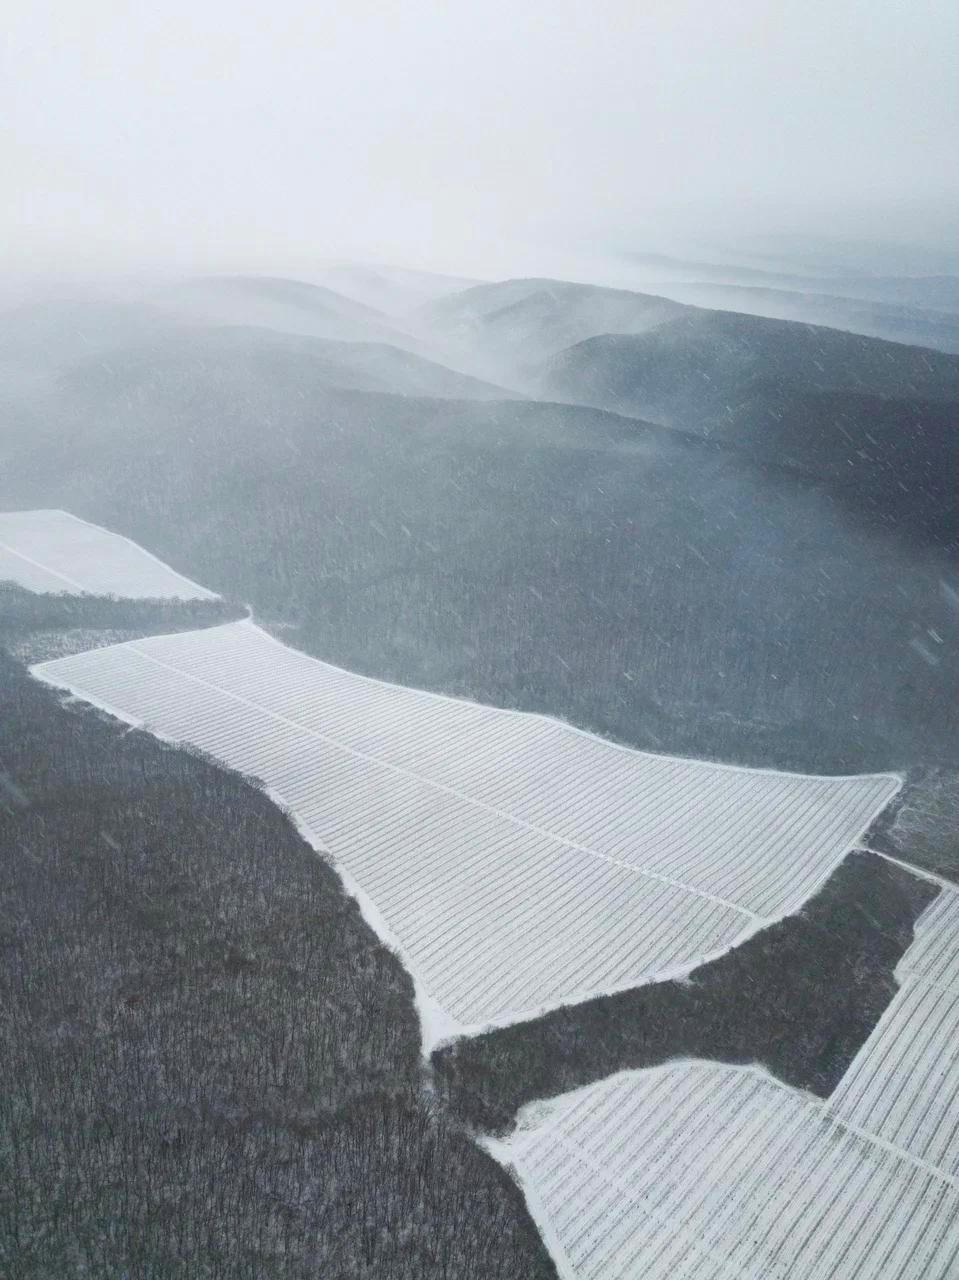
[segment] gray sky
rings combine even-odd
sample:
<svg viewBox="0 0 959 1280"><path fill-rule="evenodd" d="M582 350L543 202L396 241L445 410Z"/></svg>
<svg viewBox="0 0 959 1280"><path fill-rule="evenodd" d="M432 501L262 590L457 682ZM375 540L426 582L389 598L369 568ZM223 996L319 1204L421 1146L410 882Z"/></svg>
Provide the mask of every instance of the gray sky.
<svg viewBox="0 0 959 1280"><path fill-rule="evenodd" d="M300 0L126 0L12 0L0 77L0 161L8 186L0 212L0 232L15 266L161 263L291 269L321 258L359 256L491 273L514 268L525 249L577 242L626 244L666 229L696 233L782 230L942 238L956 205L958 6L951 0L573 0Z"/></svg>

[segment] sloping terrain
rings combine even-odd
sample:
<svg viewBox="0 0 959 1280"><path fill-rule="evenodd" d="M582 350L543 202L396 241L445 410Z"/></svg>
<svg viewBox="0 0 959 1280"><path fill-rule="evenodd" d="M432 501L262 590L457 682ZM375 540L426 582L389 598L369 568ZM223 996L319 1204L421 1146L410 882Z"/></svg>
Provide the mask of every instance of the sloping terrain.
<svg viewBox="0 0 959 1280"><path fill-rule="evenodd" d="M611 333L640 333L684 314L689 308L665 298L587 284L533 278L478 285L421 308L416 317L437 341L450 344L454 350L469 354L491 372L486 376L533 379L539 361L593 335Z"/></svg>
<svg viewBox="0 0 959 1280"><path fill-rule="evenodd" d="M860 851L850 854L799 911L752 935L745 942L680 979L651 984L556 1010L539 1018L440 1047L432 1057L437 1083L456 1114L481 1132L508 1133L523 1106L596 1083L619 1072L660 1066L676 1058L693 1057L741 1065L758 1063L786 1084L828 1098L895 1001L904 955L913 942L916 921L935 898L939 887L878 856Z"/></svg>
<svg viewBox="0 0 959 1280"><path fill-rule="evenodd" d="M945 890L918 922L916 939L899 968L905 985L826 1102L784 1087L763 1072L687 1061L618 1076L566 1096L531 1117L498 1152L518 1167L565 1277L625 1280L639 1272L651 1276L787 1278L869 1275L911 1280L949 1280L959 1256L959 1079L954 1062L959 944L955 891Z"/></svg>
<svg viewBox="0 0 959 1280"><path fill-rule="evenodd" d="M590 402L603 398L601 406L657 419L666 415L695 431L699 414L715 418L730 395L736 396L755 383L809 393L851 392L903 401L954 401L959 393L959 360L947 354L814 326L726 312L692 312L641 335L598 336L562 353L545 368L543 388L546 394L571 396Z"/></svg>
<svg viewBox="0 0 959 1280"><path fill-rule="evenodd" d="M366 342L385 342L401 346L416 346L408 332L381 312L324 286L291 279L262 276L224 275L190 279L157 292L151 300L179 317L210 325L237 325L267 328L326 339Z"/></svg>
<svg viewBox="0 0 959 1280"><path fill-rule="evenodd" d="M547 1280L555 1274L515 1185L423 1091L413 987L396 958L379 943L329 869L263 792L189 752L170 748L88 709L67 708L0 650L0 850L0 925L4 954L0 977L0 1272L11 1280L193 1276L218 1280L335 1277L339 1280ZM99 624L110 629L130 622L128 602L98 602ZM171 611L199 606L167 603L153 626L169 624ZM63 601L37 596L59 620Z"/></svg>
<svg viewBox="0 0 959 1280"><path fill-rule="evenodd" d="M34 1078L41 1055L48 1071L69 1071L73 1087L14 1107L10 1134L14 1273L31 1276L80 1261L103 1274L135 1254L145 1266L165 1265L176 1218L177 1256L233 1273L282 1266L381 1278L550 1274L515 1195L444 1113L435 1114L400 1070L350 1077L355 1094L338 1104L325 1018L301 935L312 939L321 905L297 877L289 890L273 806L245 811L256 793L212 766L85 717L104 741L83 743L51 726L66 715L0 659L0 690L8 703L0 824L8 814L18 843L32 846L27 892L49 903L68 891L80 925L57 935L72 951L74 976L95 1006L89 1025L76 1019L77 993L68 983L31 991L29 1033L17 998L7 1001L13 1033L0 1043L13 1078ZM446 971L442 940L462 929L431 910L436 903L478 900L471 887L444 889L435 864L420 887L410 876L418 846L442 848L418 799L432 789L446 830L452 811L435 797L464 799L534 835L560 829L567 850L597 856L678 890L685 874L704 898L741 887L782 910L862 828L894 779L806 779L634 755L567 728L364 681L286 650L247 623L124 644L45 664L42 673L168 736L183 738L270 782L299 787L298 816L335 821L330 844L359 879L390 864L407 901L427 903L421 939ZM802 1095L744 1092L731 1082L763 1075L695 1065L668 1068L664 1108L634 1098L656 1072L590 1089L502 1149L519 1169L564 1277L631 1275L641 1252L644 1267L711 1267L727 1258L759 1278L784 1255L784 1275L810 1276L807 1254L834 1269L837 1237L813 1207L799 1250L768 1184L798 1134L804 1149L782 1198L804 1229L810 1196L848 1213L880 1212L887 1234L848 1229L841 1243L868 1267L902 1249L904 1277L945 1277L952 1258L950 1178L939 1166L952 1150L912 1125L921 1158ZM901 967L924 982L949 981L956 922L936 903ZM79 825L65 889L45 788L83 760L85 805L60 796L63 818ZM869 901L862 942L890 953L913 905L908 893L890 913ZM896 1000L860 1054L866 1081L886 1069L888 1040L905 1018ZM230 851L240 812L246 855L271 866L270 904L284 919L280 930L263 917L263 891ZM275 1071L235 1071L237 1014L248 1041L253 1020ZM523 888L501 880L491 897L499 963L518 968L499 931L504 897L523 908ZM920 1052L904 1111L928 1126L930 1073ZM190 796L229 811L212 848L184 835L208 824L191 809ZM174 767L176 822L166 816L164 792L144 794L155 769L150 752ZM21 910L17 946L52 951L41 912ZM19 531L39 551L63 513L40 512ZM392 1006L350 1026L401 1042ZM58 1025L56 1056L35 1042L38 1000ZM104 988L96 921L110 925L113 987ZM285 1176L233 1186L232 1175L279 1160ZM109 1078L106 1114L91 1138L92 1082ZM219 1188L211 1232L196 1194L215 1170ZM682 1071L706 1072L707 1124L691 1131L703 1109ZM672 1171L663 1213L649 1203L660 1160ZM103 746L111 747L109 810L96 802ZM291 982L297 974L308 981L315 1017L303 1018ZM348 769L305 748L303 732L348 757ZM929 1021L920 1048L951 1043L938 1016ZM482 955L481 930L452 968L461 975ZM727 1190L754 1186L763 1189L730 1216ZM64 1161L65 1144L82 1152L69 1180L50 1181ZM380 999L396 999L379 965L366 974ZM573 884L579 937L591 931L582 893ZM116 998L126 1007L122 1025L110 1026L101 1005ZM939 1090L936 1136L952 1114L951 1094ZM271 1210L281 1187L298 1207L279 1220ZM206 875L194 903L184 854ZM291 924L290 891L308 917L304 931ZM833 1071L842 1051L829 1042L818 1070ZM764 1224L761 1242L742 1225L745 1210ZM505 857L526 872L532 861L528 846ZM405 796L388 785L387 772L417 785ZM23 875L15 871L6 901L24 897ZM122 1069L145 1054L162 1072ZM161 914L175 878L176 923ZM142 937L143 918L162 946L156 957ZM327 987L338 976L327 953L319 959ZM608 943L610 893L596 922ZM534 929L513 912L513 942ZM858 941L845 925L834 933L841 949ZM130 756L133 794L124 796L124 756ZM549 908L548 933L556 960L556 912ZM558 938L567 965L577 935ZM497 836L471 830L469 850ZM871 998L883 984L871 970L864 989ZM133 972L116 938L129 933ZM291 1057L308 1064L309 1080L290 1070ZM344 947L347 967L361 943L352 936ZM204 960L197 997L192 982L197 956ZM363 991L354 974L347 979L353 1003ZM379 803L387 826L364 818ZM75 958L80 944L89 952L89 973ZM698 1028L708 1039L720 1030L706 1018ZM94 1224L105 1215L114 1225L107 1237ZM257 710L272 722L266 735L256 725ZM170 1179L170 1158L190 1176ZM168 988L163 955L177 970ZM718 963L741 963L745 947ZM657 915L640 933L662 929Z"/></svg>
<svg viewBox="0 0 959 1280"><path fill-rule="evenodd" d="M733 1276L748 1280L816 1280L820 1277L881 1277L885 1280L950 1280L959 1254L959 1187L952 1178L842 1122L828 1107L804 1094L792 1092L759 1071L689 1062L611 1080L560 1103L541 1123L506 1147L560 1249L560 1272L567 1280L630 1280L639 1275L655 1280L721 1280Z"/></svg>
<svg viewBox="0 0 959 1280"><path fill-rule="evenodd" d="M284 648L248 622L177 636L163 636L45 663L35 673L166 737L187 741L271 787L371 898L416 975L445 1012L465 1027L516 1020L540 1009L648 980L730 946L773 917L793 912L831 870L899 786L891 776L825 779L742 770L628 752L544 719L523 717L363 680Z"/></svg>
<svg viewBox="0 0 959 1280"><path fill-rule="evenodd" d="M0 311L0 383L6 396L25 395L42 396L50 377L78 362L97 357L132 344L164 340L182 331L182 323L158 307L142 301L121 300L82 293L78 296L25 303Z"/></svg>
<svg viewBox="0 0 959 1280"><path fill-rule="evenodd" d="M624 256L640 268L650 287L675 283L694 284L702 283L775 289L853 299L872 300L890 305L955 313L959 312L959 275L946 273L933 274L919 270L914 274L884 275L839 271L824 273L781 270L752 266L693 261L657 254L637 253ZM955 265L955 256L951 255L943 265Z"/></svg>
<svg viewBox="0 0 959 1280"><path fill-rule="evenodd" d="M697 307L741 313L834 328L890 341L955 353L959 348L959 315L952 313L817 293L758 287L701 283L661 285L664 295Z"/></svg>
<svg viewBox="0 0 959 1280"><path fill-rule="evenodd" d="M757 462L792 467L825 482L840 500L879 528L902 527L943 546L959 538L959 504L953 479L959 464L959 361L948 355L806 325L714 311L685 317L640 336L609 335L590 339L556 356L546 365L541 388L545 395L629 414L732 445Z"/></svg>
<svg viewBox="0 0 959 1280"><path fill-rule="evenodd" d="M92 406L121 415L132 401L167 407L172 411L213 386L248 405L280 397L304 400L334 388L445 398L503 399L511 393L410 352L384 343L326 340L235 325L221 328L195 327L155 343L128 346L103 358L79 362L61 374L55 389L66 414Z"/></svg>
<svg viewBox="0 0 959 1280"><path fill-rule="evenodd" d="M339 263L322 270L317 277L322 283L339 293L389 315L402 316L417 308L480 283L478 280L380 264L352 263Z"/></svg>
<svg viewBox="0 0 959 1280"><path fill-rule="evenodd" d="M10 580L34 592L58 593L68 591L136 598L214 599L214 593L182 576L132 541L83 521L65 511L39 511L0 512L0 581Z"/></svg>
<svg viewBox="0 0 959 1280"><path fill-rule="evenodd" d="M956 675L951 555L900 533L881 535L813 482L670 430L581 408L514 402L449 402L330 391L299 399L265 381L254 400L202 377L174 396L147 395L131 402L92 398L53 449L39 451L34 436L7 450L0 471L0 507L62 507L131 536L221 594L249 602L260 618L293 625L292 644L349 669L503 706L548 712L642 748L817 773L898 770L919 762L954 766L959 757L952 706ZM919 649L934 645L932 662Z"/></svg>
<svg viewBox="0 0 959 1280"><path fill-rule="evenodd" d="M426 347L401 322L323 286L266 277L209 277L158 288L145 283L116 286L101 293L78 288L73 295L22 304L0 311L0 383L7 395L44 403L52 388L49 380L76 367L126 365L168 359L173 352L214 360L231 350L262 361L281 352L311 354L337 372L331 384L408 393L470 396L480 385L428 361Z"/></svg>

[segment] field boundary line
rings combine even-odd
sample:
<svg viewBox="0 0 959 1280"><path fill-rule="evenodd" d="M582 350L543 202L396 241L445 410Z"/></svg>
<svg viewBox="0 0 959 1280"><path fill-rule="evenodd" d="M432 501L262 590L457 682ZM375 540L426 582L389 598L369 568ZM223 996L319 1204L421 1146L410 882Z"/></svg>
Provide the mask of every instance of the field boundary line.
<svg viewBox="0 0 959 1280"><path fill-rule="evenodd" d="M62 509L53 509L70 519L125 542L186 584L196 589L203 594L198 598L221 599L219 593L215 592L177 570L145 547L131 538Z"/></svg>
<svg viewBox="0 0 959 1280"><path fill-rule="evenodd" d="M952 1174L870 1131L843 1118L832 1109L831 1098L824 1098L789 1084L758 1065L730 1063L712 1059L679 1057L650 1068L628 1068L595 1082L545 1100L547 1106L553 1109L547 1113L541 1126L515 1132L519 1156L543 1133L551 1130L556 1140L568 1142L558 1131L558 1118L569 1113L579 1104L571 1100L578 1094L584 1096L593 1090L610 1091L620 1082L654 1073L667 1073L678 1068L749 1075L757 1079L764 1085L785 1092L826 1121L899 1158L953 1188L959 1190L959 1176Z"/></svg>
<svg viewBox="0 0 959 1280"><path fill-rule="evenodd" d="M918 866L860 843L857 847L913 874L917 877L938 885L943 890L954 895L959 895L959 884Z"/></svg>
<svg viewBox="0 0 959 1280"><path fill-rule="evenodd" d="M241 694L232 692L205 678L195 675L138 648L139 641L129 641L127 647L144 659L180 677L232 700L348 755L441 792L494 815L522 829L554 841L562 846L714 903L731 910L756 923L764 919L746 908L703 890L696 889L658 873L626 863L511 814L506 811L402 766L394 764L352 747L267 708ZM49 664L38 664L39 670Z"/></svg>
<svg viewBox="0 0 959 1280"><path fill-rule="evenodd" d="M181 573L141 544L129 537L78 516L62 508L28 508L0 512L0 516L35 515L50 514L62 516L130 546L174 577L200 593L198 597L184 597L184 599L223 599L219 594ZM17 550L1 541L0 546L29 563L51 574L82 592L90 594L101 594ZM131 596L116 596L121 599L150 598Z"/></svg>
<svg viewBox="0 0 959 1280"><path fill-rule="evenodd" d="M899 784L883 805L883 810L904 785L905 774L894 771L824 775L738 764L654 751L621 743L547 713L497 706L466 697L456 696L363 674L307 653L284 642L256 622L252 608L248 605L251 617L223 625L242 626L255 631L277 646L302 658L364 682L460 706L467 706L502 715L545 722L565 732L584 737L612 750L653 760L669 760L719 771L826 782L859 781L865 779L884 779Z"/></svg>
<svg viewBox="0 0 959 1280"><path fill-rule="evenodd" d="M67 585L74 588L82 594L89 594L89 589L79 582L58 571L53 569L11 546L7 543L0 541L0 548L8 552L15 557L58 579Z"/></svg>

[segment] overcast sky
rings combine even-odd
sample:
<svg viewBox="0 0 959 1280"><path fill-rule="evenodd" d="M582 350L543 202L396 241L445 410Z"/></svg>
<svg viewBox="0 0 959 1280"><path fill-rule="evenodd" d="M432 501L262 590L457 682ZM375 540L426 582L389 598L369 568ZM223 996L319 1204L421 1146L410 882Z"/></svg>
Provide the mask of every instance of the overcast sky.
<svg viewBox="0 0 959 1280"><path fill-rule="evenodd" d="M471 271L498 270L515 246L590 242L626 245L673 228L692 232L778 230L943 238L956 200L958 7L953 0L480 0L300 0L11 0L0 79L0 159L8 188L0 210L0 233L16 265L163 262L281 269L320 258L359 256Z"/></svg>

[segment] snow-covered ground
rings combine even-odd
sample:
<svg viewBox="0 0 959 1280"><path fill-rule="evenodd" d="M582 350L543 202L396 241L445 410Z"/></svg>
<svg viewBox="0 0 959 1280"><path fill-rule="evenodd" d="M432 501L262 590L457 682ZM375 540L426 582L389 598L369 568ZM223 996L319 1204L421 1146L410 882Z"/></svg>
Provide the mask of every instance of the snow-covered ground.
<svg viewBox="0 0 959 1280"><path fill-rule="evenodd" d="M285 647L249 621L204 630L141 640L40 664L35 673L175 740L188 741L268 785L318 838L375 906L422 987L463 1031L527 1017L549 1007L681 972L727 949L775 918L793 912L829 874L900 785L895 775L823 778L735 768L626 750L544 717L508 712L361 678Z"/></svg>
<svg viewBox="0 0 959 1280"><path fill-rule="evenodd" d="M0 581L10 580L36 593L84 593L135 598L213 599L216 594L180 575L132 541L59 510L0 512Z"/></svg>
<svg viewBox="0 0 959 1280"><path fill-rule="evenodd" d="M843 1124L820 1099L783 1086L761 1070L698 1062L679 1062L657 1069L619 1075L561 1099L496 1152L513 1163L529 1191L532 1210L545 1219L562 1275L578 1280L917 1280L951 1280L959 1263L959 1188L954 1180Z"/></svg>
<svg viewBox="0 0 959 1280"><path fill-rule="evenodd" d="M494 1155L515 1167L563 1275L575 1280L726 1280L770 1280L949 1280L959 1274L959 893L945 889L921 919L897 973L904 986L828 1101L781 1085L762 1070L691 1061L620 1075L524 1111L511 1139L489 1145Z"/></svg>
<svg viewBox="0 0 959 1280"><path fill-rule="evenodd" d="M918 921L915 939L896 969L901 988L832 1096L831 1106L838 1116L873 1133L959 1179L959 892L944 890Z"/></svg>
<svg viewBox="0 0 959 1280"><path fill-rule="evenodd" d="M39 664L35 674L169 740L190 742L265 783L316 847L328 850L373 927L402 953L414 976L426 1041L529 1015L553 1005L686 970L802 905L900 786L896 775L818 778L710 764L625 750L548 718L509 712L368 680L296 653L248 622L134 641ZM951 1280L959 1266L959 894L944 886L898 968L902 989L828 1102L783 1086L759 1069L687 1061L618 1076L525 1111L511 1139L487 1144L498 1158L513 1165L561 1273L572 1280L770 1280ZM0 515L0 571L35 590L79 589L141 595L208 595L132 544L58 512Z"/></svg>

